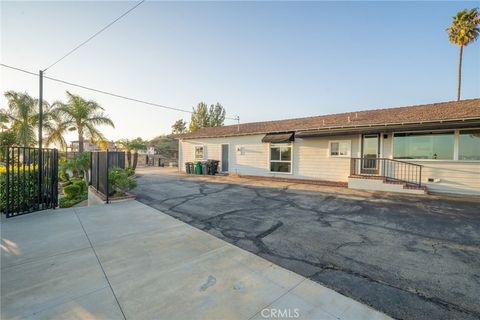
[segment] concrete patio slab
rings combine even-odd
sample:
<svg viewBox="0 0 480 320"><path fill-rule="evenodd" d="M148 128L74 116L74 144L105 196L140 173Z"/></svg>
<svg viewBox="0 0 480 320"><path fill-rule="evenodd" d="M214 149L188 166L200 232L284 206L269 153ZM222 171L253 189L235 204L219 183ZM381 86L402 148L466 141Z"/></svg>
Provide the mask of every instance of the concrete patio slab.
<svg viewBox="0 0 480 320"><path fill-rule="evenodd" d="M88 235L92 243L95 244L105 241L120 239L128 235L158 230L181 224L179 220L173 218L167 215L161 214L156 210L140 203L136 201L125 201L106 206L100 205L78 208L75 209L81 219L84 228L88 231Z"/></svg>
<svg viewBox="0 0 480 320"><path fill-rule="evenodd" d="M124 319L116 300L110 288L106 287L67 302L63 304L42 310L28 317L27 320L48 320L52 319L67 320L79 320Z"/></svg>
<svg viewBox="0 0 480 320"><path fill-rule="evenodd" d="M46 211L2 221L2 228L9 236L10 247L18 247L16 264L1 268L1 285L2 319L249 319L262 317L261 311L266 308L295 307L299 309L299 319L356 319L359 313L373 319L389 319L384 315L305 278L138 202L129 201L114 204L57 211ZM69 248L60 246L56 247L53 240L41 241L43 237L56 232L59 227L68 243L78 238L78 243L71 251L63 252ZM36 223L42 225L40 233L25 231L35 228ZM45 255L34 255L30 244ZM15 255L11 249L8 254Z"/></svg>
<svg viewBox="0 0 480 320"><path fill-rule="evenodd" d="M95 256L91 249L87 248L56 255L52 257L40 258L34 261L1 269L1 319L25 318L43 310L58 306L69 301L108 286L108 285Z"/></svg>
<svg viewBox="0 0 480 320"><path fill-rule="evenodd" d="M17 217L8 221L8 227L2 222L1 229L2 240L1 261L1 268L14 265L40 258L83 248L91 247L82 229L78 227L78 219L72 210L60 210L53 211L49 214L34 213Z"/></svg>

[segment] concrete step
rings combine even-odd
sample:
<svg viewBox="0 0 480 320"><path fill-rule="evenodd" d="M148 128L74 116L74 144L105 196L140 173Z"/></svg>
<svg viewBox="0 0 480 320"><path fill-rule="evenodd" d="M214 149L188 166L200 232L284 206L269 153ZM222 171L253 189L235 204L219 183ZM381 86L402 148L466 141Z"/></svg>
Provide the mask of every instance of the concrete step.
<svg viewBox="0 0 480 320"><path fill-rule="evenodd" d="M393 192L415 194L426 194L428 190L426 186L419 187L402 182L388 179L383 178L385 177L373 176L349 176L348 187L354 189L358 189L378 191Z"/></svg>

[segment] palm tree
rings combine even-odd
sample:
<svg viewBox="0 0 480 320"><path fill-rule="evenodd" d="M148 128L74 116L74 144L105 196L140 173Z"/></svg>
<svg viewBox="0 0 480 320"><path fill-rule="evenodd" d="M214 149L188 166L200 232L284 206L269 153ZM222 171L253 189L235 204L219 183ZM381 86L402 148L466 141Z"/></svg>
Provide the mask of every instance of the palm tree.
<svg viewBox="0 0 480 320"><path fill-rule="evenodd" d="M36 128L38 124L38 114L37 110L38 106L38 100L25 93L21 93L13 91L8 91L4 93L4 95L8 101L8 108L0 110L2 121L4 122L6 118L10 124L10 128L15 134L17 143L22 146L33 146L36 142ZM49 108L48 104L45 101L44 106L45 110Z"/></svg>
<svg viewBox="0 0 480 320"><path fill-rule="evenodd" d="M452 23L447 29L448 35L450 42L459 46L460 47L459 54L458 77L458 84L457 101L461 100L460 99L461 93L461 73L462 65L463 47L475 41L479 35L480 31L479 27L480 19L478 8L470 9L471 10L466 9L459 12L454 16L452 18Z"/></svg>
<svg viewBox="0 0 480 320"><path fill-rule="evenodd" d="M105 139L103 135L96 127L100 125L107 125L114 127L113 121L103 113L103 109L99 104L92 100L86 100L79 96L66 91L68 99L68 103L56 102L54 105L55 107L53 111L54 114L62 119L62 123L67 127L69 131L77 131L79 144L79 152L84 152L84 141L85 135L92 140L100 140Z"/></svg>
<svg viewBox="0 0 480 320"><path fill-rule="evenodd" d="M46 146L53 144L57 145L61 149L67 149L67 144L64 135L68 130L69 126L63 119L60 113L55 111L55 109L48 112L46 119L44 122L44 127L46 134L44 141Z"/></svg>
<svg viewBox="0 0 480 320"><path fill-rule="evenodd" d="M147 142L142 139L143 138L137 137L139 138L133 139L130 143L130 147L134 152L133 156L133 160L132 169L135 170L138 162L138 151L147 149Z"/></svg>
<svg viewBox="0 0 480 320"><path fill-rule="evenodd" d="M4 114L1 110L0 112L0 128L1 132L2 132L7 129L8 129L7 125L9 122L9 120L6 114Z"/></svg>

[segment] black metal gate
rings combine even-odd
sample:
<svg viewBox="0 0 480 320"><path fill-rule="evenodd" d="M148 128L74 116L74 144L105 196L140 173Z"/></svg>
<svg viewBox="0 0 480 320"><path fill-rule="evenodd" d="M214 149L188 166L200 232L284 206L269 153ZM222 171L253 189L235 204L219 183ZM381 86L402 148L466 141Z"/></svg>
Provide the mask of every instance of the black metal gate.
<svg viewBox="0 0 480 320"><path fill-rule="evenodd" d="M32 212L57 207L58 203L58 153L57 149L42 149L25 147L6 147L5 152L2 156L1 162L4 162L4 167L0 167L0 210L6 214L7 218Z"/></svg>
<svg viewBox="0 0 480 320"><path fill-rule="evenodd" d="M109 201L109 197L112 191L110 185L108 178L108 173L110 168L125 168L125 152L109 151L100 151L96 152L90 152L90 174L89 185L93 186L96 190L104 195L108 204Z"/></svg>

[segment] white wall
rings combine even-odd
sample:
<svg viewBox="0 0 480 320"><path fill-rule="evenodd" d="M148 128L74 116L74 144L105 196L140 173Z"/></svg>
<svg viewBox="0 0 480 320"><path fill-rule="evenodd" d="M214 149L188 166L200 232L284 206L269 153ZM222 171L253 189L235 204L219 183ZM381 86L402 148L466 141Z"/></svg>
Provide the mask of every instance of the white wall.
<svg viewBox="0 0 480 320"><path fill-rule="evenodd" d="M329 151L329 141L339 141L348 140L351 144L351 156L357 157L359 142L358 144L359 135L347 136L337 137L296 139L294 143L294 161L293 165L295 178L347 182L350 171L350 157L330 157L328 153Z"/></svg>
<svg viewBox="0 0 480 320"><path fill-rule="evenodd" d="M269 144L260 142L264 135L256 135L236 137L214 138L184 140L180 142L180 154L179 167L181 171L185 171L184 162L189 161L194 161L194 145L205 145L205 158L221 160L221 144L227 143L230 145L229 152L229 172L238 174L319 180L347 182L350 171L350 158L333 158L328 156L328 142L332 140L351 140L351 157L359 157L361 152L360 141L362 135L335 137L296 139L293 145L292 174L278 173L269 172ZM440 192L475 194L480 194L480 162L431 160L416 160L411 162L423 165L422 181L430 190ZM392 135L388 134L387 139L383 139L383 157L391 158L392 142ZM427 178L436 178L441 180L437 183L429 183Z"/></svg>
<svg viewBox="0 0 480 320"><path fill-rule="evenodd" d="M406 161L422 165L422 183L428 187L430 191L451 193L474 194L480 194L480 161L431 160L404 160ZM393 134L388 134L388 138L383 140L384 146L384 158L393 158ZM436 178L441 180L438 182L428 182L428 178Z"/></svg>
<svg viewBox="0 0 480 320"><path fill-rule="evenodd" d="M250 136L183 140L180 145L181 155L181 171L185 172L184 163L188 161L194 161L194 154L195 146L199 146L204 145L206 155L205 158L212 159L221 160L221 143L227 143L230 145L229 154L229 172L246 175L252 175L320 180L333 181L340 181L347 182L350 169L350 158L332 158L328 156L328 141L333 140L351 140L352 155L357 157L358 149L358 135L343 137L296 139L293 143L293 153L292 174L269 172L269 144L260 142L264 135L252 135Z"/></svg>

